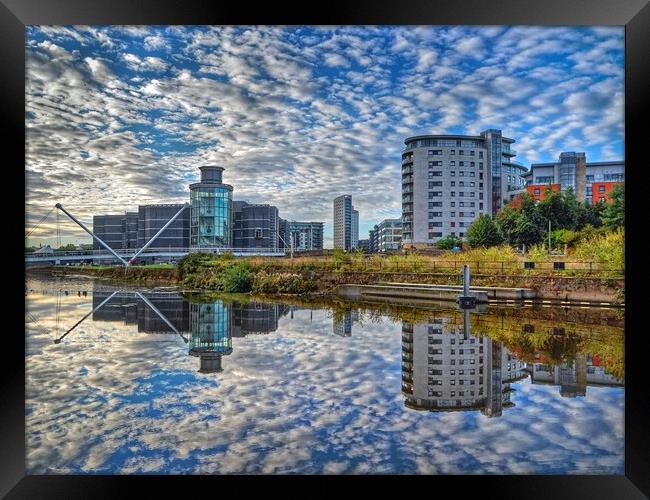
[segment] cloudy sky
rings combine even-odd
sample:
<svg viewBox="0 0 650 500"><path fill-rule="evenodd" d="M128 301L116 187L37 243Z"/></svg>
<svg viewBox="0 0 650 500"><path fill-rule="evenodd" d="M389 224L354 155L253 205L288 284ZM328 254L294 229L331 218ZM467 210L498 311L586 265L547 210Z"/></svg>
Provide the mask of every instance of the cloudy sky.
<svg viewBox="0 0 650 500"><path fill-rule="evenodd" d="M212 164L225 167L224 181L234 186L234 198L277 205L282 218L325 221L325 247L331 246L333 197L350 193L360 214L360 238L381 218L401 216L400 154L406 136L446 132L476 135L485 128L498 128L515 140L516 160L523 164L556 159L561 151L586 151L588 161L624 159L624 30L616 27L181 27L136 27L43 26L27 28L26 107L26 137L27 229L31 229L57 201L88 222L94 213L120 213L145 203L188 201L188 183L197 180L199 165ZM52 214L29 242L54 242L56 219ZM69 220L60 226L64 242L84 242L90 239Z"/></svg>

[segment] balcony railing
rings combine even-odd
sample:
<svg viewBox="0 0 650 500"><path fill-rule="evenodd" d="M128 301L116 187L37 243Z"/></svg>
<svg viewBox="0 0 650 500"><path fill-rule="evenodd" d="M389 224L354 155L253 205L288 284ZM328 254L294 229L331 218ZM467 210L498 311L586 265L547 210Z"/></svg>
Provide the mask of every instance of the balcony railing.
<svg viewBox="0 0 650 500"><path fill-rule="evenodd" d="M408 157L402 159L402 164L411 163L413 161L413 157L412 156L408 156Z"/></svg>
<svg viewBox="0 0 650 500"><path fill-rule="evenodd" d="M408 167L402 169L402 175L406 175L411 174L413 173L413 169L412 166L408 166Z"/></svg>

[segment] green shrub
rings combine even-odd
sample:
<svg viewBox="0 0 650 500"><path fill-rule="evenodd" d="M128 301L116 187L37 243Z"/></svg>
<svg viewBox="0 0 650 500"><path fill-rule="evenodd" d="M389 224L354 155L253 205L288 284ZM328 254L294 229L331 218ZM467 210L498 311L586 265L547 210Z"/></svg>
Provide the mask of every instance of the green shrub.
<svg viewBox="0 0 650 500"><path fill-rule="evenodd" d="M577 257L587 261L592 261L607 264L609 268L616 270L623 270L625 265L625 233L623 227L603 234L598 234L580 242L576 248L575 254Z"/></svg>
<svg viewBox="0 0 650 500"><path fill-rule="evenodd" d="M238 292L250 292L251 290L253 278L252 276L250 264L244 261L225 267L217 277L216 281L219 289L225 292L237 293Z"/></svg>
<svg viewBox="0 0 650 500"><path fill-rule="evenodd" d="M452 235L449 235L437 241L436 244L437 248L444 250L450 250L457 246L460 248L462 239Z"/></svg>
<svg viewBox="0 0 650 500"><path fill-rule="evenodd" d="M580 232L573 231L568 229L558 229L551 232L551 243L553 248L558 249L563 249L565 245L568 247L573 247L577 244L580 239Z"/></svg>

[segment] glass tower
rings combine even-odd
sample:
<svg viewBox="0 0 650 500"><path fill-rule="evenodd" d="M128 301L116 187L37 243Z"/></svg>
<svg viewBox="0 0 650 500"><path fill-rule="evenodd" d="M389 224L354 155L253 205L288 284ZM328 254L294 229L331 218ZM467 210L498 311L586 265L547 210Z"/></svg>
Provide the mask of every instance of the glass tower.
<svg viewBox="0 0 650 500"><path fill-rule="evenodd" d="M232 195L233 187L222 183L223 167L207 166L201 166L201 181L190 185L191 220L190 227L190 246L194 248L203 248L208 247L227 248L231 246L232 220Z"/></svg>

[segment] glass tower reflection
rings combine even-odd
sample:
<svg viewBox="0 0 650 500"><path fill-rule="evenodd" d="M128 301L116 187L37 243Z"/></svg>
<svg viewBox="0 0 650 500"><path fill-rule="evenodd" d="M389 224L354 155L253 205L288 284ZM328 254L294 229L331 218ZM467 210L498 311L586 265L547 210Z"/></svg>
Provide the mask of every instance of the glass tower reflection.
<svg viewBox="0 0 650 500"><path fill-rule="evenodd" d="M200 373L212 373L222 371L221 362L221 356L232 354L232 338L230 334L230 311L228 306L221 301L207 303L190 303L190 331L189 354L200 358Z"/></svg>

